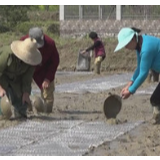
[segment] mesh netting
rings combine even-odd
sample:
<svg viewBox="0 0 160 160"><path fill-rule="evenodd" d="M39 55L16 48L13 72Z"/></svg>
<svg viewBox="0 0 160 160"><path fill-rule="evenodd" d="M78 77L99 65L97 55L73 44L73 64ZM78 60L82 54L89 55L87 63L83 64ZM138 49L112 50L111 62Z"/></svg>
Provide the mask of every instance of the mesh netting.
<svg viewBox="0 0 160 160"><path fill-rule="evenodd" d="M40 122L32 121L28 120L28 121L21 124L15 127L8 128L0 131L0 155L56 155L60 156L75 155L75 156L84 154L88 151L90 147L94 146L96 147L106 141L111 141L121 135L129 131L142 123L140 122L132 123L128 123L116 125L108 125L107 123L99 121L100 122L94 122L72 121L54 121L50 122L46 121Z"/></svg>

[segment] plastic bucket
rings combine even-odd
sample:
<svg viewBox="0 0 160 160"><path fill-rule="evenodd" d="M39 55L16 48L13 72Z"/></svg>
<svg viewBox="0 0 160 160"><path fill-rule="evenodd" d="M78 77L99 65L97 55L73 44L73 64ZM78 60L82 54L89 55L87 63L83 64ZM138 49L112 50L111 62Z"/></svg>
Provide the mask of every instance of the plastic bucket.
<svg viewBox="0 0 160 160"><path fill-rule="evenodd" d="M86 54L81 54L81 50L79 50L78 55L78 59L76 69L78 71L90 71L90 67L91 59L89 52L85 53Z"/></svg>

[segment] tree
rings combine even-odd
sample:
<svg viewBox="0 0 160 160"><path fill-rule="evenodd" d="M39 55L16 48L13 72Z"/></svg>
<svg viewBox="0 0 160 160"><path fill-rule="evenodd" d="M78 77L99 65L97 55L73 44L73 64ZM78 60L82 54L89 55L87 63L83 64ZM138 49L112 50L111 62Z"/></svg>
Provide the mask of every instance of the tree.
<svg viewBox="0 0 160 160"><path fill-rule="evenodd" d="M30 10L30 6L28 5L0 5L0 19L3 24L11 29L11 27L13 27L19 23L22 22L27 21L29 20L27 15L27 11Z"/></svg>

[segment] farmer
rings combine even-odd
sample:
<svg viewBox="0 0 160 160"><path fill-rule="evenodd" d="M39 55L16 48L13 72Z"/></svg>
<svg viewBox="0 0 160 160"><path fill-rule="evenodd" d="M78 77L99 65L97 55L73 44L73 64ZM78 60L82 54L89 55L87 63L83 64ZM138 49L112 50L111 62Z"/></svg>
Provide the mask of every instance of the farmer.
<svg viewBox="0 0 160 160"><path fill-rule="evenodd" d="M150 70L154 70L156 72L160 73L160 39L156 37L144 34L140 35L141 30L140 30L136 28L122 28L119 33L118 36L118 44L114 52L115 52L125 47L126 48L130 50L135 50L137 55L137 67L129 83L122 89L121 94L123 99L127 99L130 95L135 93L136 91L146 79L148 74ZM155 120L155 124L160 122L160 82L151 96L150 101L150 102L153 108L153 119Z"/></svg>
<svg viewBox="0 0 160 160"><path fill-rule="evenodd" d="M92 50L94 50L95 54L95 59L94 63L95 67L95 72L96 74L100 74L101 64L102 62L105 58L106 57L105 50L104 46L102 42L98 36L96 32L91 32L90 31L89 36L91 39L92 41L93 39L94 44L85 50L84 50L80 53L83 54Z"/></svg>
<svg viewBox="0 0 160 160"><path fill-rule="evenodd" d="M42 57L42 61L41 65L36 66L35 72L34 73L33 78L36 84L37 84L41 91L41 96L44 101L45 108L45 112L49 113L52 112L52 109L54 101L54 96L55 84L54 79L55 81L55 76L59 62L59 54L56 47L54 40L45 34L44 34L42 29L38 27L34 27L29 30L29 34L21 38L21 40L23 40L29 37L34 38L36 39L38 46L38 48L41 53Z"/></svg>
<svg viewBox="0 0 160 160"><path fill-rule="evenodd" d="M0 96L1 98L6 95L7 95L9 101L13 108L11 109L12 113L11 117L10 118L11 120L16 119L23 118L27 118L26 109L27 111L27 106L31 103L29 98L31 91L31 84L35 66L41 63L42 57L40 53L37 48L37 44L35 39L29 38L28 38L24 41L13 41L10 46L4 46L0 48Z"/></svg>

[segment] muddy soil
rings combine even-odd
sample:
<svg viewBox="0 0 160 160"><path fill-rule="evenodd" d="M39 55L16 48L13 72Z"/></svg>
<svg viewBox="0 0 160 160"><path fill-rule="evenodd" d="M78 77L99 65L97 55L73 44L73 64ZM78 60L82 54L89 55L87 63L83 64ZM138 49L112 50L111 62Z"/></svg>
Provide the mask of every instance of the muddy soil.
<svg viewBox="0 0 160 160"><path fill-rule="evenodd" d="M120 112L117 117L117 119L124 123L127 122L144 121L140 126L126 134L119 137L111 142L105 142L101 145L96 148L92 148L89 152L85 153L86 156L117 156L121 155L128 156L142 156L146 155L151 156L159 155L160 151L160 125L153 125L151 120L152 118L152 109L150 105L150 95L146 94L135 94L128 99L122 101L122 108ZM103 105L106 98L109 92L120 94L120 92L123 86L112 89L105 91L97 93L93 93L87 92L82 94L68 93L59 93L55 92L55 100L53 108L53 113L49 114L42 114L37 117L30 113L30 118L34 121L57 120L72 120L95 121L106 121L106 118L103 112ZM68 76L67 74L63 76L56 74L56 85L67 83L87 80L96 78L101 77L106 77L112 74L107 73L104 72L100 75L91 74ZM4 128L13 126L22 122L18 121L0 120L0 129L4 129ZM144 84L141 88L147 87L151 84Z"/></svg>

